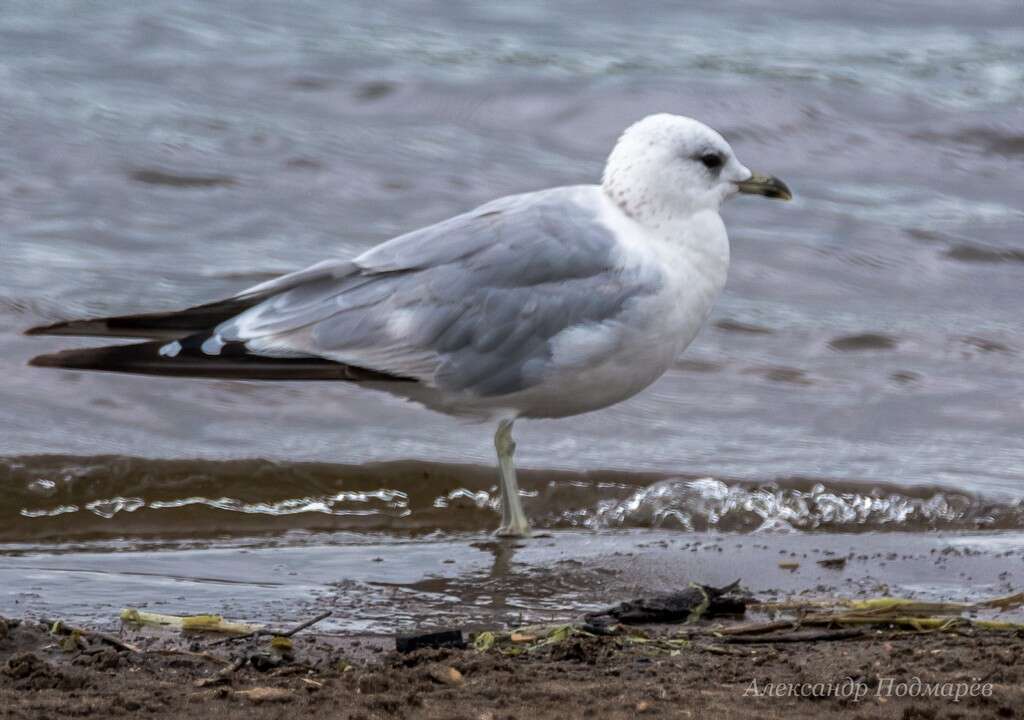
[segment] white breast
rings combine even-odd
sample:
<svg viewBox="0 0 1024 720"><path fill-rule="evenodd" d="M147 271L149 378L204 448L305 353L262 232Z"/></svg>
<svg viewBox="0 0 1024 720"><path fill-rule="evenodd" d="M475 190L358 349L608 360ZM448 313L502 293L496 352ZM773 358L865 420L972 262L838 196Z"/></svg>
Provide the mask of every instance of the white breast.
<svg viewBox="0 0 1024 720"><path fill-rule="evenodd" d="M659 278L660 291L636 297L612 323L572 327L554 338L551 345L557 373L538 392L527 391L528 398L521 398L523 415L538 417L576 414L612 405L636 394L658 379L697 335L725 284L729 258L729 247L723 223L717 213L708 211L657 234L649 231L630 219L601 191L602 219L620 242L618 262L633 275Z"/></svg>
<svg viewBox="0 0 1024 720"><path fill-rule="evenodd" d="M725 285L729 262L729 246L724 224L716 211L705 210L673 223L667 223L655 230L649 230L626 216L613 201L607 198L603 219L620 240L621 254L620 261L624 267L639 267L662 276L662 291L654 295L643 298L632 308L633 316L629 326L637 331L636 341L650 340L652 345L663 347L667 355L662 372L694 338L708 317L714 304Z"/></svg>

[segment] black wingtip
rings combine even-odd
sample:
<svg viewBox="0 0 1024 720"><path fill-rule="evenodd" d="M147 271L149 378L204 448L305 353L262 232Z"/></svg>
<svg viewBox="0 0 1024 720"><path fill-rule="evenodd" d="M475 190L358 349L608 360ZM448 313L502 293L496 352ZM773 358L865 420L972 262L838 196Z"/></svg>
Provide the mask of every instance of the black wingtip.
<svg viewBox="0 0 1024 720"><path fill-rule="evenodd" d="M247 296L231 298L186 309L181 311L146 313L133 315L67 320L30 328L24 331L25 335L35 336L44 335L143 338L171 340L199 332L210 330L225 320L248 309L261 300L265 296Z"/></svg>
<svg viewBox="0 0 1024 720"><path fill-rule="evenodd" d="M52 335L70 335L74 336L87 335L102 335L106 325L105 320L78 320L62 321L46 325L35 326L24 331L24 335L29 336Z"/></svg>
<svg viewBox="0 0 1024 720"><path fill-rule="evenodd" d="M59 353L52 354L40 355L33 358L28 361L28 365L32 367L62 367ZM36 335L41 333L32 333Z"/></svg>
<svg viewBox="0 0 1024 720"><path fill-rule="evenodd" d="M161 341L65 350L32 358L28 365L35 367L216 379L253 380L301 380L416 382L412 379L348 365L317 357L293 358L280 358L251 355L240 342L228 344L219 354L211 355L201 351L202 335L181 339L178 351L173 355L165 355L162 351L167 345Z"/></svg>
<svg viewBox="0 0 1024 720"><path fill-rule="evenodd" d="M94 348L75 348L37 356L27 361L30 367L57 368L76 370L121 370L120 364L127 359L134 359L136 348L144 348L148 350L160 343L148 343L131 346L109 346Z"/></svg>

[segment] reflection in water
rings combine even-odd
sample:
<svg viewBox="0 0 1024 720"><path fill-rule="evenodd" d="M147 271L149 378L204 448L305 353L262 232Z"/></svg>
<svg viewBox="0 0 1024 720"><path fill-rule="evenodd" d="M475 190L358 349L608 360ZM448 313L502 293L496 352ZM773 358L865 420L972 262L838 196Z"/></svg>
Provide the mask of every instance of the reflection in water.
<svg viewBox="0 0 1024 720"><path fill-rule="evenodd" d="M433 575L413 582L393 583L378 581L368 583L376 587L400 589L420 594L422 598L434 598L441 604L455 603L460 606L473 606L474 612L483 613L513 624L526 608L541 609L558 589L538 576L537 569L524 565L517 567L513 563L516 551L526 548L525 542L501 537L492 541L472 542L469 547L491 555L493 560L474 571L453 575ZM454 560L448 559L442 562L455 564ZM529 542L533 542L540 538L532 538Z"/></svg>

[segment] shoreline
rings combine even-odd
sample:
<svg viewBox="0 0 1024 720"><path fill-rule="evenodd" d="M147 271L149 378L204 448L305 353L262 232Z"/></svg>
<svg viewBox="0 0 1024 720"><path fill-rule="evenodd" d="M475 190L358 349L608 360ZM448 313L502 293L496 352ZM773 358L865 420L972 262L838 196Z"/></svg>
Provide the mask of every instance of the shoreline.
<svg viewBox="0 0 1024 720"><path fill-rule="evenodd" d="M415 538L350 533L298 535L138 546L132 539L113 546L25 547L0 555L0 615L15 617L53 617L105 629L115 628L120 611L127 606L179 615L217 613L233 619L274 623L331 611L334 617L322 630L352 634L390 634L415 631L431 625L473 628L564 620L625 599L684 588L693 582L722 587L739 579L746 590L763 599L894 596L929 601L973 602L1018 591L1024 584L1024 533L1008 532L714 534L640 530L540 532L529 541L503 542L483 533Z"/></svg>

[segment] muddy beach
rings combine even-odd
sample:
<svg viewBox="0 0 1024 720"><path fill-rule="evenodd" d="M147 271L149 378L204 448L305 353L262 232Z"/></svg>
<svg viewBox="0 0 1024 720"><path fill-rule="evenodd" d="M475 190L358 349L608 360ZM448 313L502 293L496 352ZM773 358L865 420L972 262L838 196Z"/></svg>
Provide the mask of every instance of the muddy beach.
<svg viewBox="0 0 1024 720"><path fill-rule="evenodd" d="M5 608L24 613L0 626L0 705L9 718L45 718L64 715L175 717L258 717L431 718L743 717L819 717L823 712L851 717L942 718L1015 717L1024 695L1021 672L1023 612L1015 590L1024 582L1024 537L1011 533L690 535L644 531L595 534L560 532L521 543L498 543L485 537L417 543L410 570L387 544L346 553L343 546L280 547L249 548L237 558L235 573L256 565L271 569L252 581L229 576L230 560L201 548L104 553L90 558L77 549L54 565L31 553L5 559L5 585L20 576L37 584ZM739 593L755 602L742 614L675 616L672 622L600 626L597 619L609 605L678 588L687 592L697 575L724 584L748 576ZM284 630L309 617L318 621L283 641L266 634L248 638L121 623L122 603L137 604L143 614L222 613L231 619ZM426 647L398 653L396 639L432 631L456 632L465 647ZM329 569L346 579L317 590L308 579ZM883 617L847 615L880 603L900 603ZM70 582L82 593L76 603L48 590ZM491 556L490 567L468 563L467 552Z"/></svg>
<svg viewBox="0 0 1024 720"><path fill-rule="evenodd" d="M842 629L760 631L773 623L749 623L736 616L717 621L708 615L680 625L617 625L610 631L594 626L536 626L506 633L483 631L470 635L461 647L426 647L399 653L394 637L326 634L314 626L288 637L235 639L204 633L186 635L124 628L115 635L51 623L0 619L0 705L4 717L29 719L75 716L119 717L274 718L296 715L313 718L523 718L744 717L813 718L824 714L858 718L1016 718L1024 698L1021 631L987 630L959 618L938 632L879 623Z"/></svg>

